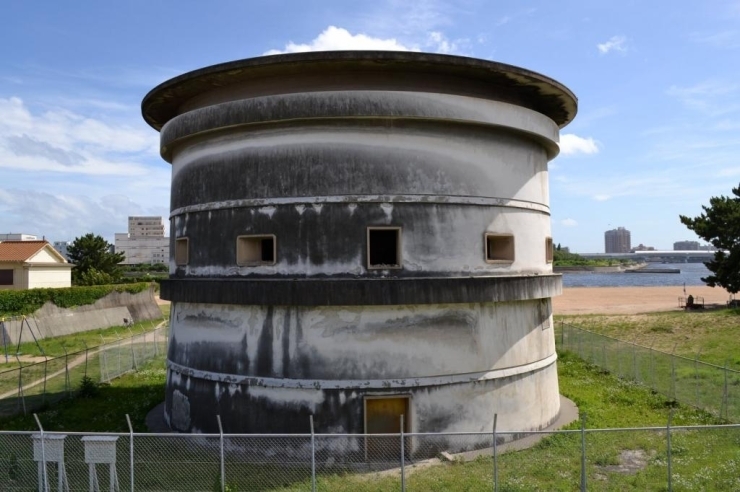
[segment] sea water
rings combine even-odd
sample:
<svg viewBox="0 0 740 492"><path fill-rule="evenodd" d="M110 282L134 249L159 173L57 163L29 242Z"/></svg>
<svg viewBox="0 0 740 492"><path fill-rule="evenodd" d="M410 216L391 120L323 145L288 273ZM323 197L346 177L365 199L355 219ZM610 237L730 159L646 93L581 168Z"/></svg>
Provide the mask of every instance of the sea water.
<svg viewBox="0 0 740 492"><path fill-rule="evenodd" d="M680 273L627 273L623 272L611 273L571 272L563 273L563 287L585 287L650 286L698 286L705 285L701 278L712 274L703 263L672 263L668 264L650 263L646 268L680 269Z"/></svg>

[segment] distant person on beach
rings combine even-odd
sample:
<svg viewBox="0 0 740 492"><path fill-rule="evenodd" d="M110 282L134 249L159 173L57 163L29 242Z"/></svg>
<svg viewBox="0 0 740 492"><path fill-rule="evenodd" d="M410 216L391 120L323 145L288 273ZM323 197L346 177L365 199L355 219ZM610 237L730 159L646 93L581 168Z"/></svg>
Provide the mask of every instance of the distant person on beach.
<svg viewBox="0 0 740 492"><path fill-rule="evenodd" d="M694 303L694 297L690 294L687 299L686 302L686 309L690 309L693 307Z"/></svg>

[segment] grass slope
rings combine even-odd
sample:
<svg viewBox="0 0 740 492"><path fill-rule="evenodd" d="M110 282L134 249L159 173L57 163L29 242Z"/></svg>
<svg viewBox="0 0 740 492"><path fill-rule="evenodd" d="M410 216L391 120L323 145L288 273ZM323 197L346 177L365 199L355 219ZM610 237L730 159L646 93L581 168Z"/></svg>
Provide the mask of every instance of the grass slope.
<svg viewBox="0 0 740 492"><path fill-rule="evenodd" d="M556 326L563 322L598 333L670 353L675 349L676 354L691 358L699 356L699 360L723 366L727 362L729 368L740 370L740 352L738 348L740 337L740 310L732 310L655 313L632 315L604 315L556 316Z"/></svg>

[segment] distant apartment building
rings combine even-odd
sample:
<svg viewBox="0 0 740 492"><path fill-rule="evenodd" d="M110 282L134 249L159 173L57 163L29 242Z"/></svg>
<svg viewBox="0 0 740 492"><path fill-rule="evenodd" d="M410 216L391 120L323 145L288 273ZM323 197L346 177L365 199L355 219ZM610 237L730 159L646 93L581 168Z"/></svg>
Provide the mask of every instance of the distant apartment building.
<svg viewBox="0 0 740 492"><path fill-rule="evenodd" d="M696 251L700 249L700 243L697 241L690 241L680 241L674 242L673 247L673 251Z"/></svg>
<svg viewBox="0 0 740 492"><path fill-rule="evenodd" d="M36 241L40 239L37 236L28 234L18 233L10 233L6 234L0 234L0 241Z"/></svg>
<svg viewBox="0 0 740 492"><path fill-rule="evenodd" d="M125 257L122 263L130 265L139 264L169 263L169 238L164 235L164 223L162 217L145 216L145 217L133 216L128 218L128 233L115 233L115 253L124 253Z"/></svg>
<svg viewBox="0 0 740 492"><path fill-rule="evenodd" d="M54 241L53 244L53 248L58 252L69 262L69 258L68 249L72 243L69 241Z"/></svg>
<svg viewBox="0 0 740 492"><path fill-rule="evenodd" d="M610 230L605 232L605 253L629 253L631 250L631 233L623 227L619 227L616 229Z"/></svg>

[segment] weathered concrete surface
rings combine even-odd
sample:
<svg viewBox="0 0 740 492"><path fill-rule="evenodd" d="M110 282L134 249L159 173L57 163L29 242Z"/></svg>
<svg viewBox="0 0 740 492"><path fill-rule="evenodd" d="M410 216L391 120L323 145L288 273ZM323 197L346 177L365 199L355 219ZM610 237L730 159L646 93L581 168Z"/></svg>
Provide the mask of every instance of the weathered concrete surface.
<svg viewBox="0 0 740 492"><path fill-rule="evenodd" d="M213 431L215 407L231 432L273 432L286 431L303 432L305 424L300 418L316 414L317 426L363 433L362 398L366 395L413 394L412 426L419 431L477 431L489 424L495 407L504 423L514 429L541 428L558 415L557 382L550 299L521 302L408 306L336 306L316 307L246 306L179 303L174 304L168 358L167 410L174 428L181 430Z"/></svg>
<svg viewBox="0 0 740 492"><path fill-rule="evenodd" d="M136 321L154 320L163 317L154 297L154 292L151 288L136 294L124 292L112 292L92 304L70 308L61 308L49 302L28 317L28 322L36 337L42 339L115 326L122 326L124 318ZM26 324L21 331L21 320L17 318L5 321L7 340L14 344L18 344L18 339L22 332L22 342L31 342L33 338Z"/></svg>
<svg viewBox="0 0 740 492"><path fill-rule="evenodd" d="M162 297L173 301L165 413L170 425L182 431L214 431L218 412L228 432L306 432L309 415L314 415L318 431L364 432L364 397L381 395L409 395L409 422L414 431L489 430L494 412L508 428L539 429L555 420L559 409L550 298L561 293L560 277L553 274L545 246L551 243L548 163L557 153L558 130L576 116L576 99L566 87L544 76L523 69L481 60L421 53L331 52L264 57L205 68L167 81L146 95L141 108L146 122L161 132L161 155L172 164L171 250L184 246L178 259L170 258L170 280L163 284ZM371 266L368 227L391 227L399 230L388 268ZM274 239L269 261L238 262L237 237L266 235ZM487 254L487 233L507 239L491 243L496 254Z"/></svg>

